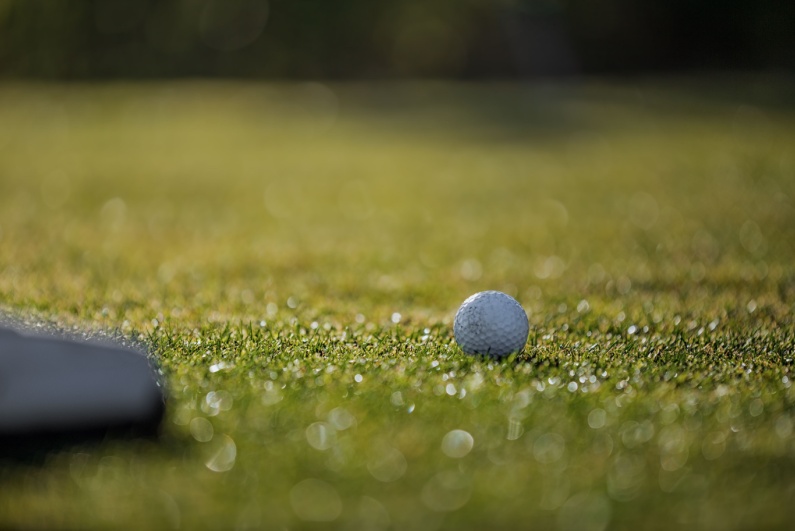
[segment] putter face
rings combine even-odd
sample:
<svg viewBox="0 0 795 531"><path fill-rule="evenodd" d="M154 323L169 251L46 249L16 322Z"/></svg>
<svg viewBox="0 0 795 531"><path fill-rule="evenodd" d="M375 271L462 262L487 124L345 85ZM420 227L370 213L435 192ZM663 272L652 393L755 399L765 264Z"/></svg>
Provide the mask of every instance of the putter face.
<svg viewBox="0 0 795 531"><path fill-rule="evenodd" d="M164 394L145 355L139 352L115 346L46 337L30 336L0 327L0 440L6 447L30 438L48 439L79 434L99 435L111 433L147 436L156 434L164 411Z"/></svg>

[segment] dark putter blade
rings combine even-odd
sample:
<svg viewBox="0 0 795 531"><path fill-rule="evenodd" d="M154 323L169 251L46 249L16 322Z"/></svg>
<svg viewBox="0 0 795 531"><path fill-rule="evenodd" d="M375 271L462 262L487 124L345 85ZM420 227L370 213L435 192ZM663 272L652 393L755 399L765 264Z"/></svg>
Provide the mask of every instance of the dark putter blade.
<svg viewBox="0 0 795 531"><path fill-rule="evenodd" d="M149 437L156 435L164 412L164 394L145 354L118 346L23 334L7 328L0 328L0 457L111 436Z"/></svg>

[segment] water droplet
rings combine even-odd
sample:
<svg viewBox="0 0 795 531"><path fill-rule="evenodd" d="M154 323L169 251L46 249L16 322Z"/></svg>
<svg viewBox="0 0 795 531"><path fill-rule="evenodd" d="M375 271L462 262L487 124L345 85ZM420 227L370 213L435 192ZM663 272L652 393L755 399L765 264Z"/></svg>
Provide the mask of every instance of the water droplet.
<svg viewBox="0 0 795 531"><path fill-rule="evenodd" d="M368 458L367 467L372 476L376 479L383 482L392 482L401 478L407 469L407 461L401 452L397 449L391 446L385 445L380 445L373 449Z"/></svg>
<svg viewBox="0 0 795 531"><path fill-rule="evenodd" d="M206 395L201 407L203 412L209 416L215 416L221 411L227 411L231 409L233 404L233 397L229 392L221 390L219 391L211 391Z"/></svg>
<svg viewBox="0 0 795 531"><path fill-rule="evenodd" d="M237 452L236 446L232 438L227 435L221 434L210 443L207 443L213 445L210 452L209 457L205 462L206 467L212 471L217 472L225 472L231 470L235 464Z"/></svg>
<svg viewBox="0 0 795 531"><path fill-rule="evenodd" d="M268 381L265 385L266 385L265 391L262 396L262 404L268 406L273 405L279 402L284 398L281 391L278 387L274 386L272 381Z"/></svg>
<svg viewBox="0 0 795 531"><path fill-rule="evenodd" d="M628 454L618 454L613 460L612 465L608 471L607 478L607 486L610 496L617 501L628 501L634 499L638 494L646 475L645 465L642 458L636 455Z"/></svg>
<svg viewBox="0 0 795 531"><path fill-rule="evenodd" d="M117 197L107 201L101 208L101 215L104 224L114 230L119 230L125 221L127 210L126 202L122 199Z"/></svg>
<svg viewBox="0 0 795 531"><path fill-rule="evenodd" d="M521 420L512 418L513 419L509 419L508 431L505 439L514 441L519 439L524 433L524 429Z"/></svg>
<svg viewBox="0 0 795 531"><path fill-rule="evenodd" d="M209 368L210 373L215 373L220 371L234 368L234 364L225 361L221 361L221 362L211 365Z"/></svg>
<svg viewBox="0 0 795 531"><path fill-rule="evenodd" d="M348 411L340 406L331 410L328 414L327 418L331 425L338 430L345 430L352 427L355 427L357 423L356 418Z"/></svg>
<svg viewBox="0 0 795 531"><path fill-rule="evenodd" d="M658 444L660 448L660 458L661 468L667 471L674 471L684 466L687 462L689 456L687 435L684 429L680 426L676 424L672 424L662 429L658 437Z"/></svg>
<svg viewBox="0 0 795 531"><path fill-rule="evenodd" d="M191 434L198 442L208 442L213 438L214 432L212 424L204 417L195 417L190 421L189 428Z"/></svg>
<svg viewBox="0 0 795 531"><path fill-rule="evenodd" d="M613 439L605 432L597 432L597 434L594 438L590 448L591 453L597 456L605 459L612 454L613 446Z"/></svg>
<svg viewBox="0 0 795 531"><path fill-rule="evenodd" d="M360 374L356 374L354 377L355 382L360 383L363 381L363 376Z"/></svg>
<svg viewBox="0 0 795 531"><path fill-rule="evenodd" d="M588 279L590 284L599 284L604 280L607 275L607 273L602 265L598 263L595 263L588 267Z"/></svg>
<svg viewBox="0 0 795 531"><path fill-rule="evenodd" d="M537 278L542 279L550 279L559 278L563 273L566 267L565 262L558 256L553 255L548 257L542 258L537 261L534 268L534 272Z"/></svg>
<svg viewBox="0 0 795 531"><path fill-rule="evenodd" d="M482 267L479 261L473 258L471 258L463 261L460 267L460 273L462 278L469 281L475 281L481 278L482 272Z"/></svg>
<svg viewBox="0 0 795 531"><path fill-rule="evenodd" d="M599 429L604 427L607 418L607 414L605 410L598 408L591 410L588 416L588 422L589 426L593 429Z"/></svg>
<svg viewBox="0 0 795 531"><path fill-rule="evenodd" d="M323 422L316 422L308 426L305 432L307 442L314 448L321 451L329 450L336 442L336 431L334 427L327 423Z"/></svg>
<svg viewBox="0 0 795 531"><path fill-rule="evenodd" d="M474 445L474 439L471 434L463 430L457 429L449 432L443 437L441 448L444 454L452 458L461 458L470 453Z"/></svg>
<svg viewBox="0 0 795 531"><path fill-rule="evenodd" d="M342 502L339 495L333 486L321 480L310 478L300 482L293 487L290 492L290 502L294 512L300 520L315 522L327 522L336 520L342 514Z"/></svg>
<svg viewBox="0 0 795 531"><path fill-rule="evenodd" d="M398 407L402 406L404 403L403 397L401 392L399 391L394 391L390 397L390 401L393 406Z"/></svg>

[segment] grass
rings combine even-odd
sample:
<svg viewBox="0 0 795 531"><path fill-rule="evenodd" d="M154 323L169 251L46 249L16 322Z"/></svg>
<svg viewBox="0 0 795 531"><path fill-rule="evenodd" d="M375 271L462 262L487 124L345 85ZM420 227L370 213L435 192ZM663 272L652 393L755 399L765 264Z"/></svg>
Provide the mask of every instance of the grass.
<svg viewBox="0 0 795 531"><path fill-rule="evenodd" d="M160 441L114 441L53 453L43 465L0 460L0 527L13 528L517 529L787 529L795 496L795 374L795 268L795 114L789 85L747 82L735 88L680 80L674 83L555 86L414 84L284 85L185 82L141 84L0 86L0 309L15 319L86 335L113 335L145 346L163 374L171 398ZM517 297L529 313L532 331L525 353L503 361L467 357L453 343L451 319L463 298L482 289L499 289Z"/></svg>

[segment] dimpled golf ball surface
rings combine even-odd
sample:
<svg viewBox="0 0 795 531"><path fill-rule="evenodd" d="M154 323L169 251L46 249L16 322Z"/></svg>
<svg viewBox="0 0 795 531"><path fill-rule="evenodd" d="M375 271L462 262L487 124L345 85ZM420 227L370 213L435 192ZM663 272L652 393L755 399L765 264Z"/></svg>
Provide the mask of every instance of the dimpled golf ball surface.
<svg viewBox="0 0 795 531"><path fill-rule="evenodd" d="M521 351L526 343L529 332L529 324L527 316L521 305L512 297L504 293L496 291L484 291L473 295L464 301L455 316L454 327L455 340L466 354L480 354L496 356L506 356L512 353Z"/></svg>

